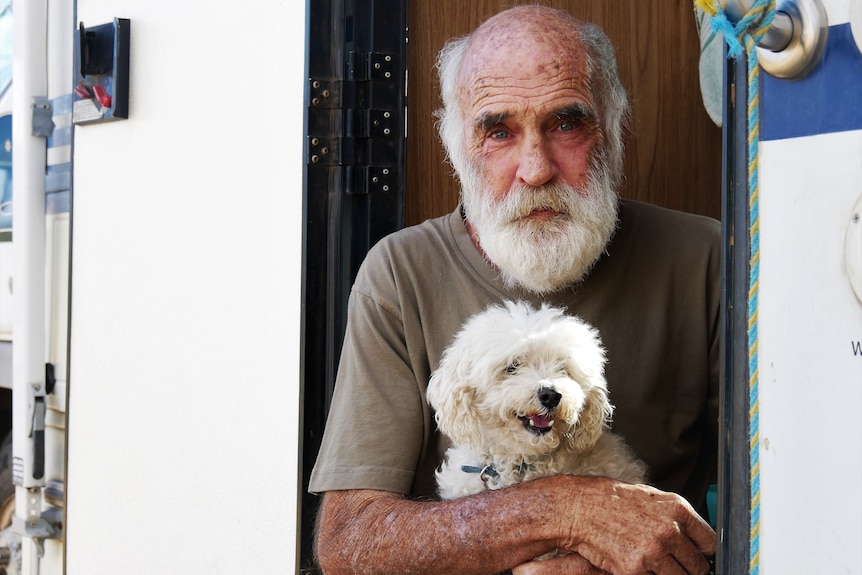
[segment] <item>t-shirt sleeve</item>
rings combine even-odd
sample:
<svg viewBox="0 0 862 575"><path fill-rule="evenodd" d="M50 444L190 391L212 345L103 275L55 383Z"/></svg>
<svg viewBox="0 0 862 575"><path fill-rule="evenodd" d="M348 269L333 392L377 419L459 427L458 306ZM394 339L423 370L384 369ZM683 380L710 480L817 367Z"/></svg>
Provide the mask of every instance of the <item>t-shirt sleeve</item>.
<svg viewBox="0 0 862 575"><path fill-rule="evenodd" d="M332 402L318 458L311 475L309 492L351 489L370 489L409 493L426 438L424 421L429 415L410 363L402 318L395 302L387 301L364 290L360 280L351 292L348 307L348 323Z"/></svg>

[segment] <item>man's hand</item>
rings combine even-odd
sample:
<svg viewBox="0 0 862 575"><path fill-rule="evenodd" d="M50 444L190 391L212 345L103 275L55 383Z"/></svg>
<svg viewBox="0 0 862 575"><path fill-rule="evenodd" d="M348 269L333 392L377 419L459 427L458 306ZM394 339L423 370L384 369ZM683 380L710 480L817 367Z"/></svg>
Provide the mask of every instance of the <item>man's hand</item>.
<svg viewBox="0 0 862 575"><path fill-rule="evenodd" d="M716 546L716 534L683 498L645 485L634 485L597 478L594 482L586 481L582 483L580 492L574 495L578 500L576 513L572 517L572 540L562 543L562 548L575 552L594 566L614 575L642 575L649 572L658 575L706 575L710 569L705 555L714 555Z"/></svg>

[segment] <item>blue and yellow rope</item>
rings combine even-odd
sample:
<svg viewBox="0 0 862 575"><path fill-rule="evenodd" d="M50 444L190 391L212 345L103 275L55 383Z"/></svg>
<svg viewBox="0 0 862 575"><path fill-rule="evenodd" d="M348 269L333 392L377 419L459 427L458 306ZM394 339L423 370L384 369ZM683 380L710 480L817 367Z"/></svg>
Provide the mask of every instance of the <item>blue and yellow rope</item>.
<svg viewBox="0 0 862 575"><path fill-rule="evenodd" d="M745 15L735 24L731 23L724 12L724 8L720 0L695 0L695 6L708 15L714 30L724 36L728 46L728 55L736 59L745 53L747 57L748 77L748 92L747 113L749 225L750 256L749 271L748 315L747 320L749 359L749 439L750 461L750 528L749 571L750 575L759 575L760 556L759 549L760 517L759 415L758 320L759 265L760 259L759 234L759 66L755 48L761 37L765 34L775 15L776 0L757 0Z"/></svg>

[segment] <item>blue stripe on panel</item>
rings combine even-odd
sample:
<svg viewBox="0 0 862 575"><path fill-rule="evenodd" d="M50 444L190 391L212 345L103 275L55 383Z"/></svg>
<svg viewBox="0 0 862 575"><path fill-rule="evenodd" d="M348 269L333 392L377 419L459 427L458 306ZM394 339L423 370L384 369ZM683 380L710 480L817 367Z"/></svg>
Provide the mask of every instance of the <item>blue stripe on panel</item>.
<svg viewBox="0 0 862 575"><path fill-rule="evenodd" d="M70 190L71 186L71 169L65 169L67 170L46 173L45 180L45 192L50 193ZM68 166L71 164L66 164L64 165Z"/></svg>
<svg viewBox="0 0 862 575"><path fill-rule="evenodd" d="M55 128L47 141L48 148L60 147L71 144L72 140L72 129L70 125L69 127L59 128Z"/></svg>
<svg viewBox="0 0 862 575"><path fill-rule="evenodd" d="M72 113L74 98L73 94L69 94L52 99L52 113L55 115L70 114Z"/></svg>
<svg viewBox="0 0 862 575"><path fill-rule="evenodd" d="M69 213L71 198L69 190L46 194L46 214L54 214Z"/></svg>
<svg viewBox="0 0 862 575"><path fill-rule="evenodd" d="M798 81L782 80L764 73L761 77L761 141L791 138L862 129L862 56L853 38L850 23L830 27L827 43L822 60L809 75Z"/></svg>
<svg viewBox="0 0 862 575"><path fill-rule="evenodd" d="M71 200L71 162L65 163L47 167L45 178L45 189L46 213L51 214L67 213L70 212Z"/></svg>

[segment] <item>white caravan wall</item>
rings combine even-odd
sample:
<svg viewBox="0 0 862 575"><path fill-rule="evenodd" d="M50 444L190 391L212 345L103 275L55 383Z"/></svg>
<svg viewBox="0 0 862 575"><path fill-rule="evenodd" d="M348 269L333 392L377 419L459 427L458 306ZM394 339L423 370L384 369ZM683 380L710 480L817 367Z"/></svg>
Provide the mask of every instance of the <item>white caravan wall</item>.
<svg viewBox="0 0 862 575"><path fill-rule="evenodd" d="M75 128L68 481L67 486L67 574L78 575L293 573L296 569L299 396L303 109L305 34L305 2L277 0L226 3L196 0L79 0L77 18L90 27L119 17L131 20L130 119Z"/></svg>
<svg viewBox="0 0 862 575"><path fill-rule="evenodd" d="M853 250L850 244L862 196L862 133L860 129L859 94L862 90L862 58L847 31L850 11L847 1L834 0L824 3L828 11L831 41L820 67L803 80L766 89L766 78L761 78L761 97L760 196L759 368L760 376L760 572L764 575L809 574L862 574L862 361L862 298L855 295L850 270L862 269L860 244ZM792 120L768 124L768 114L776 108ZM830 126L826 129L794 131L794 126ZM777 128L788 132L779 138L769 136Z"/></svg>

